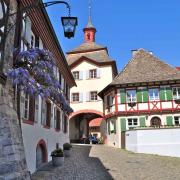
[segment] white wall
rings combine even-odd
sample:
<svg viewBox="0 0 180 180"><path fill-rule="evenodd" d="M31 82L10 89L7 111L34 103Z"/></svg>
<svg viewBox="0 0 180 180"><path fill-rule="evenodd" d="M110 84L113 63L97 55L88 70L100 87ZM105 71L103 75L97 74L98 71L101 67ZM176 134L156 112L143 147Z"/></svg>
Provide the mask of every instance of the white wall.
<svg viewBox="0 0 180 180"><path fill-rule="evenodd" d="M41 125L37 124L31 125L23 123L22 124L22 129L23 139L25 150L26 159L28 168L28 170L32 173L36 171L36 149L38 142L42 139L45 141L47 149L48 155L48 161L52 160L50 155L52 151L56 148L56 143L60 143L59 144L62 149L64 143L69 142L69 137L68 133L66 134L64 134L61 130L60 132L56 132L54 128L48 129L43 128Z"/></svg>
<svg viewBox="0 0 180 180"><path fill-rule="evenodd" d="M115 120L116 124L116 133L110 133L109 135L108 130L108 121L110 121L111 118L107 119L107 124L106 122L107 126L107 145L114 147L122 148L121 147L121 133L120 126L120 122L119 118L112 118L113 119Z"/></svg>
<svg viewBox="0 0 180 180"><path fill-rule="evenodd" d="M100 92L101 90L111 82L112 82L112 67L110 66L104 66L99 67L95 65L85 61L83 61L83 62L71 70L72 72L74 71L78 71L83 72L83 79L81 80L76 80L77 87L70 88L72 89L70 91L72 95L72 93L76 93L78 92L83 94L83 102L77 103L71 103L71 107L73 108L75 112L80 110L87 109L93 109L102 112L103 110L103 106L102 101L99 97L98 101L91 101L87 102L86 100L86 96L87 92L94 91ZM99 69L100 71L100 78L92 79L86 79L86 73L92 69Z"/></svg>
<svg viewBox="0 0 180 180"><path fill-rule="evenodd" d="M144 153L161 155L177 157L180 157L180 128L175 128L173 129L155 129L137 130L127 131L126 134L126 148L127 150L139 153Z"/></svg>

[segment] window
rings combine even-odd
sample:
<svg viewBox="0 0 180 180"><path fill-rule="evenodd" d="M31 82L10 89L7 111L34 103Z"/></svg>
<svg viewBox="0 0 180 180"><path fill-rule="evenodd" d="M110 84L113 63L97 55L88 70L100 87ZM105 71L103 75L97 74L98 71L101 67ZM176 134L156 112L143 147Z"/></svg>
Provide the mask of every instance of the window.
<svg viewBox="0 0 180 180"><path fill-rule="evenodd" d="M72 102L79 102L79 93L72 93Z"/></svg>
<svg viewBox="0 0 180 180"><path fill-rule="evenodd" d="M180 87L176 87L174 88L173 89L173 98L174 100L179 99L180 99Z"/></svg>
<svg viewBox="0 0 180 180"><path fill-rule="evenodd" d="M95 69L91 70L89 72L89 78L94 79L92 78L97 78L97 70Z"/></svg>
<svg viewBox="0 0 180 180"><path fill-rule="evenodd" d="M64 128L64 133L67 133L67 130L68 124L66 115L64 113L63 117L64 115L64 127L63 130Z"/></svg>
<svg viewBox="0 0 180 180"><path fill-rule="evenodd" d="M60 126L61 122L60 124L61 121L61 117L60 119L61 116L60 111L61 110L57 109L56 114L56 129L59 130L60 130Z"/></svg>
<svg viewBox="0 0 180 180"><path fill-rule="evenodd" d="M138 126L138 119L136 118L129 118L128 121L128 126L130 127L134 127Z"/></svg>
<svg viewBox="0 0 180 180"><path fill-rule="evenodd" d="M159 91L156 87L156 89L149 89L149 99L150 101L154 101L159 100Z"/></svg>
<svg viewBox="0 0 180 180"><path fill-rule="evenodd" d="M136 102L136 90L127 90L126 93L127 98L127 102Z"/></svg>
<svg viewBox="0 0 180 180"><path fill-rule="evenodd" d="M79 71L74 71L73 74L75 80L81 79L79 77Z"/></svg>
<svg viewBox="0 0 180 180"><path fill-rule="evenodd" d="M108 121L108 134L114 134L112 133L116 134L116 119L112 119Z"/></svg>
<svg viewBox="0 0 180 180"><path fill-rule="evenodd" d="M175 116L174 119L174 124L176 125L180 125L180 116Z"/></svg>
<svg viewBox="0 0 180 180"><path fill-rule="evenodd" d="M90 92L90 100L93 101L97 101L98 99L97 95L97 91L92 91L94 92Z"/></svg>
<svg viewBox="0 0 180 180"><path fill-rule="evenodd" d="M46 104L46 121L45 126L50 127L51 123L51 103L47 101Z"/></svg>

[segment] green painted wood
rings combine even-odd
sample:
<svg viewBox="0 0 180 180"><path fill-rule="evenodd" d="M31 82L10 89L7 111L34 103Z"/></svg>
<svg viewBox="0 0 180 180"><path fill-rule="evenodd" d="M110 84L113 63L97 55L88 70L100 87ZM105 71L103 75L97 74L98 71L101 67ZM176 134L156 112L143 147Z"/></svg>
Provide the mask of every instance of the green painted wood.
<svg viewBox="0 0 180 180"><path fill-rule="evenodd" d="M144 117L140 117L139 122L140 120L140 127L145 127L146 125L145 120L147 119Z"/></svg>
<svg viewBox="0 0 180 180"><path fill-rule="evenodd" d="M166 116L166 122L168 126L174 125L173 124L173 117L171 116Z"/></svg>
<svg viewBox="0 0 180 180"><path fill-rule="evenodd" d="M164 88L160 88L160 99L161 101L165 101L166 99L166 89Z"/></svg>
<svg viewBox="0 0 180 180"><path fill-rule="evenodd" d="M141 89L140 89L138 90L137 91L137 102L141 102L140 103L142 102L142 93L143 93Z"/></svg>
<svg viewBox="0 0 180 180"><path fill-rule="evenodd" d="M120 119L121 125L121 132L127 131L126 130L126 118L122 118Z"/></svg>
<svg viewBox="0 0 180 180"><path fill-rule="evenodd" d="M172 94L172 88L171 87L168 87L166 88L167 100L170 101L173 99Z"/></svg>
<svg viewBox="0 0 180 180"><path fill-rule="evenodd" d="M148 102L149 97L148 96L148 90L146 89L144 89L142 90L143 94L143 102Z"/></svg>
<svg viewBox="0 0 180 180"><path fill-rule="evenodd" d="M121 104L127 103L126 102L126 96L125 89L121 89L120 92L120 96Z"/></svg>

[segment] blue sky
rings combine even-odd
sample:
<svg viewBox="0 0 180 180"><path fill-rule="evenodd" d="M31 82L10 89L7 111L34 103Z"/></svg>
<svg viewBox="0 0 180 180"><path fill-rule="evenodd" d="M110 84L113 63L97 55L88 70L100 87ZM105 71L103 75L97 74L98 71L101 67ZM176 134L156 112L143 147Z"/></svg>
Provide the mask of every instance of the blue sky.
<svg viewBox="0 0 180 180"><path fill-rule="evenodd" d="M92 0L92 15L93 25L97 28L96 39L96 43L102 45L107 46L111 58L116 60L119 72L123 67L131 59L131 50L141 48L151 51L158 57L165 62L174 66L180 66L180 0L114 0L110 1L104 0ZM88 18L88 0L68 0L67 2L71 5L72 11L72 16L78 16L78 26L76 32L75 38L69 40L64 37L60 18L67 15L67 10L65 6L61 4L47 8L51 20L57 35L62 48L64 52L72 49L84 42L82 29L86 26Z"/></svg>

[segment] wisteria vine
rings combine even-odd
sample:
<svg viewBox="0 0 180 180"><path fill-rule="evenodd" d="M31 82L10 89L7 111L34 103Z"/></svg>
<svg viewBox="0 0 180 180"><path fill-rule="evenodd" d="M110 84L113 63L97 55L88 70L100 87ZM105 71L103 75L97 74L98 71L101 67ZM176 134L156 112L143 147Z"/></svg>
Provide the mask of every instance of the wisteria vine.
<svg viewBox="0 0 180 180"><path fill-rule="evenodd" d="M52 53L50 51L43 49L36 48L32 48L25 51L19 52L17 50L14 52L14 56L15 64L13 68L9 70L8 69L7 75L12 81L13 86L18 88L18 90L23 91L28 94L35 97L39 95L43 98L50 98L54 103L59 104L62 106L63 110L67 112L68 114L73 112L72 108L68 105L63 95L61 88L61 86L54 73L55 65L55 60Z"/></svg>

